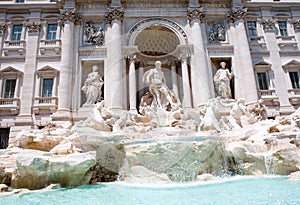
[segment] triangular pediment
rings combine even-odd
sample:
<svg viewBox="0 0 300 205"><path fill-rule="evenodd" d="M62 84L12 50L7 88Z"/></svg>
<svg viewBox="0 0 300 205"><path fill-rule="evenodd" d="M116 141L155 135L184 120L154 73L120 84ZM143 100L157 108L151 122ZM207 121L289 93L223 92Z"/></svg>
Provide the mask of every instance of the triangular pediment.
<svg viewBox="0 0 300 205"><path fill-rule="evenodd" d="M262 60L263 61L259 61L254 64L254 66L271 66L271 64L267 62Z"/></svg>
<svg viewBox="0 0 300 205"><path fill-rule="evenodd" d="M56 73L60 71L58 70L57 69L52 67L48 65L46 66L45 66L37 70L37 72L55 72Z"/></svg>
<svg viewBox="0 0 300 205"><path fill-rule="evenodd" d="M300 67L300 62L295 60L293 60L289 62L282 66L284 68L299 67Z"/></svg>
<svg viewBox="0 0 300 205"><path fill-rule="evenodd" d="M24 73L19 70L11 66L8 67L7 67L3 69L0 70L1 73L5 73L3 72L9 73L7 72L16 73Z"/></svg>

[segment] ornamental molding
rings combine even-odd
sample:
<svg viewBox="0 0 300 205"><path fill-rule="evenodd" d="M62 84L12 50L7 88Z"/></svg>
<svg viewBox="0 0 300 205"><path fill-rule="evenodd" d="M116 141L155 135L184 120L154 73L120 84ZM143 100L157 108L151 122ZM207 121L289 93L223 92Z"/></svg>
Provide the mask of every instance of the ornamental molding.
<svg viewBox="0 0 300 205"><path fill-rule="evenodd" d="M202 21L204 19L205 15L201 8L197 8L199 7L195 8L188 8L187 11L187 20L188 18L189 22L192 22L194 20L198 20Z"/></svg>
<svg viewBox="0 0 300 205"><path fill-rule="evenodd" d="M63 26L66 22L68 22L76 23L80 22L81 18L78 14L76 9L60 9L61 18L60 20Z"/></svg>
<svg viewBox="0 0 300 205"><path fill-rule="evenodd" d="M134 45L134 42L138 34L143 30L153 25L160 26L168 28L174 32L178 37L180 41L180 44L187 44L188 40L187 39L187 35L183 28L176 23L168 19L160 18L149 18L141 21L134 25L129 31L127 37L126 44L129 45Z"/></svg>
<svg viewBox="0 0 300 205"><path fill-rule="evenodd" d="M8 28L7 24L0 24L0 35L3 35L7 29Z"/></svg>
<svg viewBox="0 0 300 205"><path fill-rule="evenodd" d="M260 22L263 27L264 30L268 32L276 31L275 30L275 26L276 20L269 18L263 18Z"/></svg>
<svg viewBox="0 0 300 205"><path fill-rule="evenodd" d="M228 14L226 15L230 22L233 23L237 21L238 20L242 20L245 16L247 12L247 8L232 8L232 10L226 13Z"/></svg>
<svg viewBox="0 0 300 205"><path fill-rule="evenodd" d="M41 24L37 24L34 22L27 24L26 26L29 33L38 33L41 29L42 28Z"/></svg>
<svg viewBox="0 0 300 205"><path fill-rule="evenodd" d="M300 31L300 18L296 19L295 18L292 22L293 26L295 31Z"/></svg>
<svg viewBox="0 0 300 205"><path fill-rule="evenodd" d="M124 9L121 7L110 7L109 9L108 7L108 12L106 16L106 18L109 24L114 20L118 20L122 22L124 15Z"/></svg>

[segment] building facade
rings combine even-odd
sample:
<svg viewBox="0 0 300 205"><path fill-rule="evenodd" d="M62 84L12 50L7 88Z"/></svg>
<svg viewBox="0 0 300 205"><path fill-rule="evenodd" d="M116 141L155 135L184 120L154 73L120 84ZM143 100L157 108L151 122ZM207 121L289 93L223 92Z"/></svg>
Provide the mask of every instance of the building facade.
<svg viewBox="0 0 300 205"><path fill-rule="evenodd" d="M244 98L249 105L261 99L268 109L268 117L290 114L300 106L300 85L299 81L300 63L300 0L166 0L162 1L150 0L66 0L1 0L0 5L0 123L0 136L3 140L16 135L20 130L35 127L42 127L51 122L75 121L80 119L78 112L83 109L87 97L81 89L94 64L99 67L98 72L104 81L102 96L108 108L114 111L129 110L138 111L140 99L147 91L148 87L143 80L143 74L154 66L155 61L161 61L168 86L180 100L183 108L197 108L202 106L210 99L216 97L213 78L221 62L225 62L227 67L234 74L230 85L233 99Z"/></svg>

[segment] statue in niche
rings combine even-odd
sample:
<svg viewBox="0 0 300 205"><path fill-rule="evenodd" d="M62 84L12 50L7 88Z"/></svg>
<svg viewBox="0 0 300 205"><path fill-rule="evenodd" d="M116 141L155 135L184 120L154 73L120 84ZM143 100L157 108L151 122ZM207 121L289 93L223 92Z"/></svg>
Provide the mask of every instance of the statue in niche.
<svg viewBox="0 0 300 205"><path fill-rule="evenodd" d="M92 68L93 71L90 73L88 75L87 79L86 79L82 88L82 89L86 95L86 100L85 105L91 104L95 104L97 102L101 101L101 96L102 92L101 90L104 83L101 77L98 73L98 67L97 65L93 65Z"/></svg>
<svg viewBox="0 0 300 205"><path fill-rule="evenodd" d="M151 93L146 94L149 98L153 96L153 99L151 103L151 107L163 109L168 109L168 105L172 109L176 109L178 105L177 104L177 100L174 94L169 89L166 84L166 80L163 73L161 69L161 62L156 60L155 64L155 68L148 71L144 74L143 78L144 82L149 83L149 92ZM144 98L144 102L147 101Z"/></svg>
<svg viewBox="0 0 300 205"><path fill-rule="evenodd" d="M103 45L104 43L104 32L102 28L100 26L97 32L93 25L92 26L90 22L86 24L86 27L84 31L85 39L83 40L87 43L89 43L99 45Z"/></svg>
<svg viewBox="0 0 300 205"><path fill-rule="evenodd" d="M217 96L219 96L224 99L228 99L231 98L231 94L230 81L232 79L233 75L226 67L226 63L225 62L221 62L220 64L221 68L220 67L214 76L214 81L217 94Z"/></svg>

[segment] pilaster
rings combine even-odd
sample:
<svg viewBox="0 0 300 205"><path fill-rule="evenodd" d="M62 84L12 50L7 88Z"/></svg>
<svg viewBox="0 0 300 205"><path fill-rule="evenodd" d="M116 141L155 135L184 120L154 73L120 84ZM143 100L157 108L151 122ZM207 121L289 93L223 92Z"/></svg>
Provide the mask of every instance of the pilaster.
<svg viewBox="0 0 300 205"><path fill-rule="evenodd" d="M105 99L107 105L109 109L116 110L123 110L122 103L122 82L123 78L122 74L123 64L122 45L121 26L124 12L122 7L110 7L106 16L108 24L110 24L110 34L111 38L109 42L107 42L107 66L105 70L105 81L108 81L110 86L109 93L106 97L109 99Z"/></svg>
<svg viewBox="0 0 300 205"><path fill-rule="evenodd" d="M231 33L235 38L233 43L234 45L234 61L235 63L232 71L234 75L235 89L235 98L244 98L247 103L253 103L257 101L258 97L256 84L249 45L243 18L247 12L247 8L232 8L232 10L227 13L227 17L230 23L230 29Z"/></svg>
<svg viewBox="0 0 300 205"><path fill-rule="evenodd" d="M135 62L136 58L135 55L131 55L133 56L128 56L129 64L129 92L130 106L130 110L135 111L136 111L136 100L137 102L136 95L136 75Z"/></svg>
<svg viewBox="0 0 300 205"><path fill-rule="evenodd" d="M59 82L58 97L58 108L57 112L52 115L52 119L57 121L64 120L71 120L71 106L72 98L71 100L72 92L72 84L73 62L74 40L74 30L75 24L80 22L80 17L77 13L76 9L61 9L60 12L61 14L60 25L62 29L61 34L62 45L61 48L62 49L61 56L61 69Z"/></svg>
<svg viewBox="0 0 300 205"><path fill-rule="evenodd" d="M19 120L26 124L31 124L32 122L31 114L32 112L32 108L34 100L34 95L35 89L34 85L35 81L35 73L37 65L36 66L36 61L38 50L39 38L39 34L41 29L41 25L35 22L31 22L26 24L24 30L23 28L24 36L26 32L27 33L26 40L27 40L26 45L26 54L25 58L24 71L23 82L24 82L22 91L20 97L22 99L21 103L20 108Z"/></svg>
<svg viewBox="0 0 300 205"><path fill-rule="evenodd" d="M280 106L280 110L278 111L282 114L287 114L292 113L293 109L289 101L289 97L285 77L286 75L283 69L278 46L275 31L275 22L277 22L273 19L267 18L269 19L262 19L260 23L261 23L265 31L266 43L270 53L270 57L272 66L272 69L274 73L275 89L279 100Z"/></svg>
<svg viewBox="0 0 300 205"><path fill-rule="evenodd" d="M211 86L208 84L212 82L212 76L209 75L209 71L208 60L203 33L204 33L201 28L200 24L204 17L204 14L200 8L188 8L187 13L187 18L190 24L192 31L192 39L194 46L194 51L191 55L191 83L193 98L193 103L194 107L198 107L206 103L211 97Z"/></svg>

